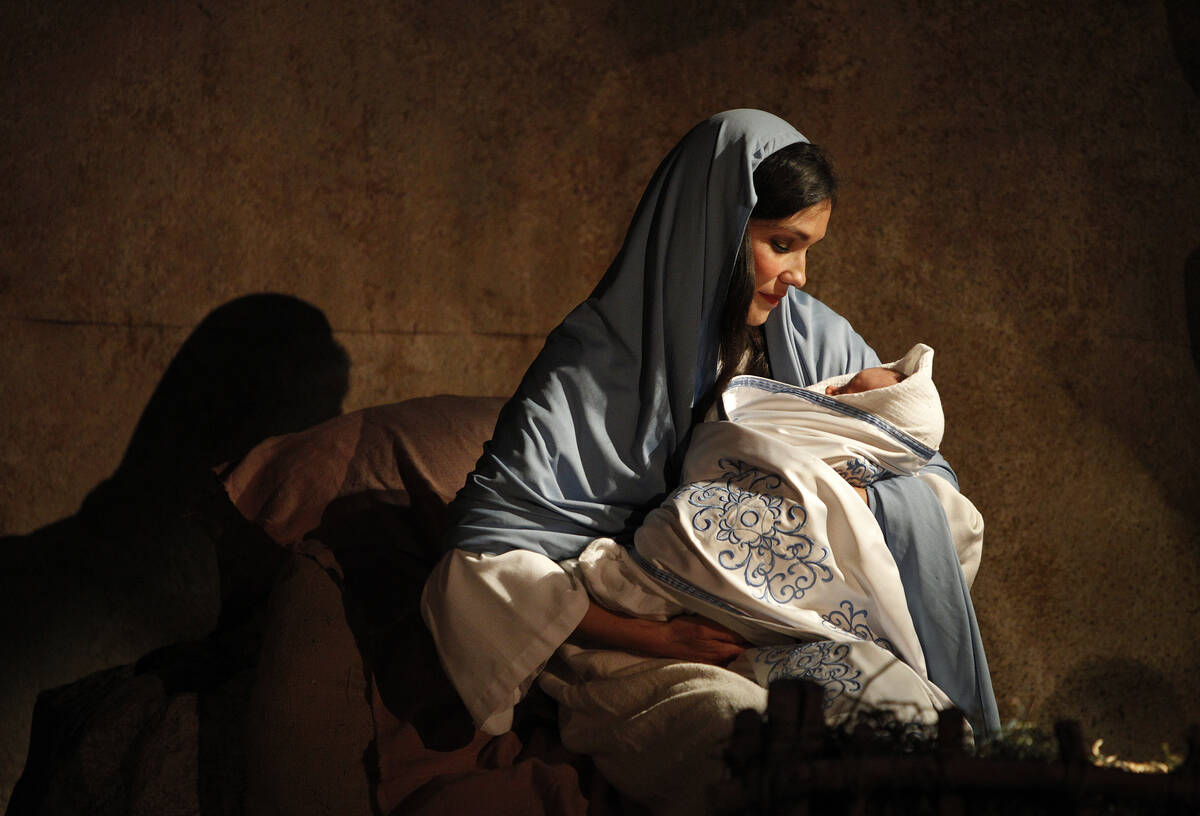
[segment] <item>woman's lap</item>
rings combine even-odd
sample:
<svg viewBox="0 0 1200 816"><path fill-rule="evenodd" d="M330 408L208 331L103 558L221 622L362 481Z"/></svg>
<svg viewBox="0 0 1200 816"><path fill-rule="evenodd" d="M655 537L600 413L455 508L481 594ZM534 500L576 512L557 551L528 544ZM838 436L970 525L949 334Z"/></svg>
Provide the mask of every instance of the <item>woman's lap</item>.
<svg viewBox="0 0 1200 816"><path fill-rule="evenodd" d="M870 642L842 643L819 641L814 643L750 649L728 669L706 664L637 656L617 651L583 649L572 644L563 645L539 678L542 688L558 701L561 738L567 749L592 756L598 768L619 790L663 813L707 813L711 787L728 776L723 753L737 714L744 710L766 711L768 682L786 677L814 680L826 688L825 715L829 725L851 723L859 713L886 709L902 720L929 723L936 722L936 711L949 703L942 694L887 651Z"/></svg>
<svg viewBox="0 0 1200 816"><path fill-rule="evenodd" d="M591 755L602 773L622 792L653 807L657 812L702 813L710 786L725 777L726 767L722 751L738 712L745 709L766 710L767 690L749 678L717 666L665 659L645 658L608 650L587 650L566 644L541 674L541 686L559 702L560 733L565 746L574 751Z"/></svg>

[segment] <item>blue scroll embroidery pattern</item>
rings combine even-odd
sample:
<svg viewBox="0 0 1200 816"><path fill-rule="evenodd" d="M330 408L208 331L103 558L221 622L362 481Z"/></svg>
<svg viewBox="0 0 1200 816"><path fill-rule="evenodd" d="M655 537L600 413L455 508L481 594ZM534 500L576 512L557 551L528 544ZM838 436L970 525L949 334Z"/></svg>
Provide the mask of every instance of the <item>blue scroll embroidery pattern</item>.
<svg viewBox="0 0 1200 816"><path fill-rule="evenodd" d="M893 644L885 638L875 636L867 623L868 611L864 609L856 609L850 600L844 600L839 605L839 609L830 612L821 618L826 625L842 630L862 640L872 642L894 654L896 650Z"/></svg>
<svg viewBox="0 0 1200 816"><path fill-rule="evenodd" d="M819 581L830 582L834 576L824 561L830 554L827 548L818 546L803 531L808 515L803 505L774 494L783 482L780 476L759 469L740 460L725 458L718 461L721 479L691 483L677 490L674 498L686 498L689 505L698 508L690 518L695 532L714 534L717 542L728 542L729 547L718 553L718 564L730 572L741 572L747 585L758 590L757 598L783 604L803 598L805 592Z"/></svg>
<svg viewBox="0 0 1200 816"><path fill-rule="evenodd" d="M852 487L866 487L877 481L886 470L866 460L858 458L854 458L834 467L835 471L845 479Z"/></svg>
<svg viewBox="0 0 1200 816"><path fill-rule="evenodd" d="M804 679L816 682L825 688L823 707L828 710L839 697L857 692L861 689L860 671L852 667L847 660L850 649L848 644L825 641L819 641L798 646L790 645L762 648L754 658L755 662L768 666L767 684L782 679Z"/></svg>

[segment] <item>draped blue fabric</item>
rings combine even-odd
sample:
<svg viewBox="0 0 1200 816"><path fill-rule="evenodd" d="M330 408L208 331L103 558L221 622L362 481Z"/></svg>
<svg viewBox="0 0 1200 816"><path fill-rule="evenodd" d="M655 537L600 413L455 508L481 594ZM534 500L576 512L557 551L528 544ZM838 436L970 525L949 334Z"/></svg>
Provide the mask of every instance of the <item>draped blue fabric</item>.
<svg viewBox="0 0 1200 816"><path fill-rule="evenodd" d="M673 488L691 426L694 404L715 380L719 320L746 221L756 201L751 174L764 155L804 138L782 119L760 111L738 110L717 115L691 130L658 167L636 211L619 254L591 296L567 316L552 333L499 418L494 436L450 510L455 521L448 543L474 552L497 552L520 547L559 560L577 555L592 538L631 533L644 513Z"/></svg>
<svg viewBox="0 0 1200 816"><path fill-rule="evenodd" d="M951 535L935 494L921 481L912 477L878 481L871 487L871 506L899 569L907 603L926 661L930 679L941 688L967 717L978 734L995 733L1000 724L987 662L970 595L953 547L945 544Z"/></svg>
<svg viewBox="0 0 1200 816"><path fill-rule="evenodd" d="M751 174L765 155L805 138L783 120L759 110L733 110L715 116L691 130L658 167L636 211L619 254L590 297L568 315L552 333L499 417L493 438L450 508L453 522L446 543L476 553L498 553L517 548L537 552L557 561L577 556L591 540L605 535L625 539L674 486L690 434L695 406L715 381L719 346L718 328L737 252L756 197ZM773 378L799 386L880 363L875 353L841 316L802 291L793 288L763 326ZM921 546L941 553L940 570L955 553L942 509L927 502L906 503L906 495L932 494L916 478L891 479L886 517L889 546L915 535L933 537ZM970 627L960 606L930 613L947 627ZM941 578L912 584L915 592L942 591ZM941 458L930 464L955 484L953 473ZM927 558L913 573L923 578Z"/></svg>

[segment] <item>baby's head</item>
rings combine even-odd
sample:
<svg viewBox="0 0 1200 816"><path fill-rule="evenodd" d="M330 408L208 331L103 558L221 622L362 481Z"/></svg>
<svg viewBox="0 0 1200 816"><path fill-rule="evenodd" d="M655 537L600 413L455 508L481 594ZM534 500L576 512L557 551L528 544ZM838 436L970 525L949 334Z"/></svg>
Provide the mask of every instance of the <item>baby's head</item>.
<svg viewBox="0 0 1200 816"><path fill-rule="evenodd" d="M848 381L840 387L830 385L826 387L825 394L831 396L860 393L894 385L904 380L906 375L894 369L882 367L874 367L864 369L856 374Z"/></svg>
<svg viewBox="0 0 1200 816"><path fill-rule="evenodd" d="M833 376L804 387L808 391L828 397L819 407L853 417L866 412L887 422L932 449L938 449L944 432L944 417L938 394L932 378L933 349L918 342L901 358L893 362L864 369L853 374L847 373Z"/></svg>

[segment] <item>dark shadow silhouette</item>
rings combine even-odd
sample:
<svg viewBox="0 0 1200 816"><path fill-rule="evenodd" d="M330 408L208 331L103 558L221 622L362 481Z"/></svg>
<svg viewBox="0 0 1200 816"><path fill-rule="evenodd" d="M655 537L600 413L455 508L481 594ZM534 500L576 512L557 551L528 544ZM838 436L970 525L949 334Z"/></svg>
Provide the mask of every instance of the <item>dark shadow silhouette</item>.
<svg viewBox="0 0 1200 816"><path fill-rule="evenodd" d="M1196 247L1189 256L1185 264L1184 276L1185 280L1185 299L1190 343L1193 360L1198 373L1200 373L1200 247Z"/></svg>
<svg viewBox="0 0 1200 816"><path fill-rule="evenodd" d="M1186 0L1165 0L1169 34L1176 59L1186 79L1196 95L1200 96L1200 7ZM1187 318L1192 355L1196 368L1200 373L1200 246L1192 251L1185 264L1184 277Z"/></svg>
<svg viewBox="0 0 1200 816"><path fill-rule="evenodd" d="M1175 57L1195 94L1200 95L1200 10L1192 0L1164 0L1169 33Z"/></svg>
<svg viewBox="0 0 1200 816"><path fill-rule="evenodd" d="M241 634L203 646L172 644L203 639L216 628L223 598L232 597L231 611L250 608L245 587L261 587L278 562L279 550L255 529L238 536L215 536L213 521L234 529L245 523L227 502L214 514L211 505L225 498L213 468L234 463L265 437L297 431L340 414L348 383L349 359L320 309L288 295L256 294L233 300L210 313L184 342L146 406L117 471L88 495L79 513L24 536L0 538L0 665L22 667L0 674L0 803L24 762L31 714L37 693L109 667L141 661L131 672L158 676L165 694L183 688L214 688L226 682L257 653ZM218 712L226 725L237 730L237 712ZM60 697L59 703L74 711L83 704ZM39 785L22 783L27 801ZM153 650L191 650L167 657ZM240 551L220 552L217 542ZM19 812L15 793L10 812Z"/></svg>
<svg viewBox="0 0 1200 816"><path fill-rule="evenodd" d="M470 716L442 670L431 635L420 618L419 602L425 581L436 561L422 542L439 539L444 530L431 528L410 506L407 494L352 494L329 505L312 536L334 551L343 574L343 600L346 616L367 669L385 705L400 719L413 723L427 748L449 751L464 747L476 735Z"/></svg>
<svg viewBox="0 0 1200 816"><path fill-rule="evenodd" d="M178 508L192 500L198 485L206 484L213 467L235 463L263 438L302 430L341 413L341 404L348 387L349 360L344 350L333 339L328 321L320 310L290 295L256 294L234 300L213 311L192 332L168 367L140 419L122 461L113 476L95 489L84 501L81 517L97 535L124 534L144 521L147 507Z"/></svg>
<svg viewBox="0 0 1200 816"><path fill-rule="evenodd" d="M1049 715L1046 719L1073 719L1079 721L1088 749L1097 738L1104 740L1100 750L1106 754L1116 754L1123 759L1138 761L1163 759L1162 747L1165 742L1176 753L1184 753L1187 722L1180 720L1180 712L1185 710L1184 701L1166 677L1152 667L1138 660L1116 656L1085 660L1071 667L1039 707Z"/></svg>

